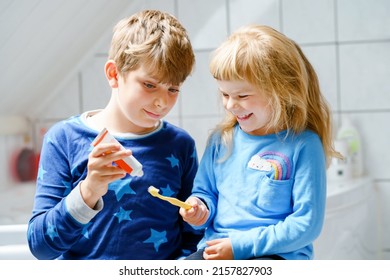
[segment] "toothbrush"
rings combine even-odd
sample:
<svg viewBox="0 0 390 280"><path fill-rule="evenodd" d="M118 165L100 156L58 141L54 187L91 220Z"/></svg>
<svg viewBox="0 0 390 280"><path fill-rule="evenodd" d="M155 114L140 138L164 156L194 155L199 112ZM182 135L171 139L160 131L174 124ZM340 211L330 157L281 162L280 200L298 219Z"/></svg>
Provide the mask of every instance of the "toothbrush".
<svg viewBox="0 0 390 280"><path fill-rule="evenodd" d="M173 205L183 208L187 210L191 209L192 207L190 204L186 203L175 198L164 196L159 194L159 189L155 188L154 186L150 186L148 189L148 191L151 195L160 199L163 200L167 201Z"/></svg>

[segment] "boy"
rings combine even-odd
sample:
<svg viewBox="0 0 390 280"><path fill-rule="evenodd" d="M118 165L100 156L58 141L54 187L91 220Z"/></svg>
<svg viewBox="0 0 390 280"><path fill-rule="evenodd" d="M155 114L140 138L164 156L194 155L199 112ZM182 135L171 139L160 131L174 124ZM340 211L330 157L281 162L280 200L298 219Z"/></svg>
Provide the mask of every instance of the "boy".
<svg viewBox="0 0 390 280"><path fill-rule="evenodd" d="M201 235L182 220L178 213L178 208L151 196L147 190L150 184L160 189L160 193L184 200L189 196L198 164L194 140L184 131L162 120L176 103L181 85L193 69L195 59L191 44L185 29L173 16L160 11L146 10L121 21L115 26L108 60L105 65L105 73L112 91L110 101L104 109L87 112L56 124L46 133L42 149L33 214L29 223L28 240L31 251L38 259L177 259L194 251ZM139 177L129 175L113 163L133 154L142 163L144 175ZM117 143L100 143L92 148L91 143L104 127L126 148L122 150Z"/></svg>

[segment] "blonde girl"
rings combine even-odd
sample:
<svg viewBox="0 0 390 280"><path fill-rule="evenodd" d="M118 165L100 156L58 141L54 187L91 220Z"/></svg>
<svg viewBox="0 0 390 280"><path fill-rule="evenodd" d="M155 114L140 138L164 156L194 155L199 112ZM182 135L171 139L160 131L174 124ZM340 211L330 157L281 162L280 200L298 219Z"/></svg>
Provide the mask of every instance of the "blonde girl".
<svg viewBox="0 0 390 280"><path fill-rule="evenodd" d="M211 134L196 176L192 196L186 200L194 207L189 210L180 209L182 217L197 229L205 229L205 235L198 246L198 251L187 259L313 259L313 242L319 235L323 225L326 195L326 169L331 158L340 156L333 147L330 109L320 90L318 78L312 66L298 45L284 35L268 26L248 25L234 32L214 53L210 63L210 70L217 83L226 113L226 117Z"/></svg>

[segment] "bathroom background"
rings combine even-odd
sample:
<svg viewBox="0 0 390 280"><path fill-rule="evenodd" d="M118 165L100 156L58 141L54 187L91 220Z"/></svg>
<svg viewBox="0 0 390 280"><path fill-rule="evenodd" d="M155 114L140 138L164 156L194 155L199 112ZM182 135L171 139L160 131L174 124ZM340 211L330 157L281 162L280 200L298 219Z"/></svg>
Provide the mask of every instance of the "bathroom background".
<svg viewBox="0 0 390 280"><path fill-rule="evenodd" d="M1 102L0 107L0 225L20 224L27 223L31 211L34 189L34 178L43 135L53 123L88 110L102 108L109 99L110 91L104 76L103 66L106 60L113 27L118 20L141 9L149 8L165 10L175 15L188 30L196 55L197 64L193 75L185 82L178 103L166 119L188 131L196 140L199 157L202 155L208 133L220 119L223 113L217 97L216 85L208 71L209 54L234 30L243 24L256 23L270 25L298 42L317 71L323 92L330 104L334 115L336 130L345 116L349 118L360 133L364 172L372 181L374 186L368 190L376 198L370 218L378 222L379 228L375 237L380 245L378 258L390 260L390 220L387 215L390 211L390 151L389 147L390 125L390 1L382 0L191 0L0 0L0 64L2 68L0 79Z"/></svg>

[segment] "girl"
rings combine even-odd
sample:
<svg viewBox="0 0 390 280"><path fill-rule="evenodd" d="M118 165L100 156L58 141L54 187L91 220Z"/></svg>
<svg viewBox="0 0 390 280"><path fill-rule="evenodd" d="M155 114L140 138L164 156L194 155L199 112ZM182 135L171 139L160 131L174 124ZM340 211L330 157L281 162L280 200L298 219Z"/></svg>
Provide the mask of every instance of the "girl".
<svg viewBox="0 0 390 280"><path fill-rule="evenodd" d="M330 110L320 91L318 79L313 68L297 44L279 32L267 26L251 25L242 28L231 35L215 52L210 64L210 70L218 85L226 113L226 117L211 134L196 177L192 194L186 201L194 207L189 210L179 209L183 219L198 229L205 229L205 236L198 245L198 251L186 259L313 259L313 242L319 235L323 225L326 195L326 168L332 156L341 157L333 148L332 139Z"/></svg>

